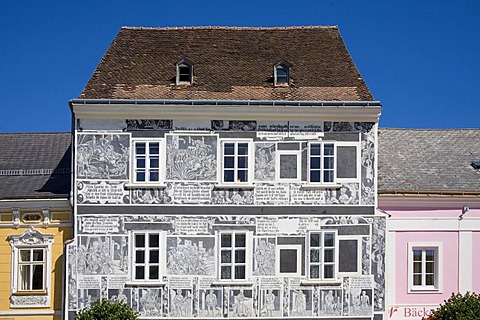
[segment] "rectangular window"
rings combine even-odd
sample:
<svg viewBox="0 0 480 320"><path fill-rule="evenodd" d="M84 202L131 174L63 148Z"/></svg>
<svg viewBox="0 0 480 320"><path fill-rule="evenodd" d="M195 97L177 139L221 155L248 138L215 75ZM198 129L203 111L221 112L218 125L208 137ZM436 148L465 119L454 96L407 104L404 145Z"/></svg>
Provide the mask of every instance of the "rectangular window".
<svg viewBox="0 0 480 320"><path fill-rule="evenodd" d="M246 279L247 257L247 234L244 232L229 232L220 234L220 280L242 280Z"/></svg>
<svg viewBox="0 0 480 320"><path fill-rule="evenodd" d="M322 231L318 232L310 232L308 241L309 253L309 278L312 279L331 280L336 279L337 267L337 239L335 232L327 231Z"/></svg>
<svg viewBox="0 0 480 320"><path fill-rule="evenodd" d="M139 280L159 280L160 262L160 233L138 233L134 235L134 279Z"/></svg>
<svg viewBox="0 0 480 320"><path fill-rule="evenodd" d="M302 245L277 245L276 250L277 263L276 268L276 274L280 275L301 276L302 254Z"/></svg>
<svg viewBox="0 0 480 320"><path fill-rule="evenodd" d="M412 289L436 289L438 286L437 280L438 274L437 268L438 262L438 256L436 248L423 248L413 247L411 254L412 254L411 261L412 265L411 267L412 271L411 273Z"/></svg>
<svg viewBox="0 0 480 320"><path fill-rule="evenodd" d="M308 163L309 173L308 178L309 183L331 184L335 183L336 178L335 161L335 156L336 148L334 142L316 142L314 143L309 143L308 154L310 155L308 156L309 164Z"/></svg>
<svg viewBox="0 0 480 320"><path fill-rule="evenodd" d="M134 168L135 182L160 182L160 142L156 141L134 141Z"/></svg>
<svg viewBox="0 0 480 320"><path fill-rule="evenodd" d="M276 163L278 164L277 173L277 180L289 182L300 181L301 177L301 156L300 158L301 151L299 143L277 143L277 158Z"/></svg>
<svg viewBox="0 0 480 320"><path fill-rule="evenodd" d="M250 143L247 141L223 141L222 151L223 165L222 171L223 183L243 183L245 184L251 182L250 175L250 169L249 171L250 163Z"/></svg>
<svg viewBox="0 0 480 320"><path fill-rule="evenodd" d="M18 274L18 282L17 286L19 291L41 291L45 290L46 268L46 260L45 249L41 248L31 248L27 249L19 249Z"/></svg>

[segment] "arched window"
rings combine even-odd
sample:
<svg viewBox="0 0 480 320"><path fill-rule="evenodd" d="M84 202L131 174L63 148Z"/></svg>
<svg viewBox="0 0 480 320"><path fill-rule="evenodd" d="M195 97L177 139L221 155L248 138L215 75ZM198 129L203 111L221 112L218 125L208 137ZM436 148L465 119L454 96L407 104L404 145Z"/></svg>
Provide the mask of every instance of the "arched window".
<svg viewBox="0 0 480 320"><path fill-rule="evenodd" d="M290 69L288 65L284 63L278 63L274 68L274 81L275 85L284 86L288 86L290 82L289 72L290 74L289 69Z"/></svg>
<svg viewBox="0 0 480 320"><path fill-rule="evenodd" d="M183 60L176 64L177 77L176 75L176 84L190 84L192 83L193 75L193 68L192 64L185 60Z"/></svg>

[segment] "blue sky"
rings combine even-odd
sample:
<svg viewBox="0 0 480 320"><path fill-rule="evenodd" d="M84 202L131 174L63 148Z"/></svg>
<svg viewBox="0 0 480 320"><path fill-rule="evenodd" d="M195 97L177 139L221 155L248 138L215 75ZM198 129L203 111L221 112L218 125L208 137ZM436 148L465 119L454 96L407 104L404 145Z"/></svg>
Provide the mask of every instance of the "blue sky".
<svg viewBox="0 0 480 320"><path fill-rule="evenodd" d="M339 0L285 1L281 0L203 1L48 1L0 1L0 109L0 132L17 132L70 131L71 117L67 101L78 96L106 50L122 26L164 27L169 26L267 26L338 25L348 48L359 70L376 99L383 103L383 112L380 127L425 128L474 128L480 126L480 80L480 0L433 0L399 1Z"/></svg>

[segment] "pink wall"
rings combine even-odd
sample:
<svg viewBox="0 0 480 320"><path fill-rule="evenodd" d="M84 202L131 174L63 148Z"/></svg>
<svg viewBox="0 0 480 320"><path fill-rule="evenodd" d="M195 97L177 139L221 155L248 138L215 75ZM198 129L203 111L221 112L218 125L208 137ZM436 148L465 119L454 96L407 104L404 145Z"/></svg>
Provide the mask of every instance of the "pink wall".
<svg viewBox="0 0 480 320"><path fill-rule="evenodd" d="M480 231L475 231L477 232L473 232L473 237L472 242L473 240L472 253L473 264L472 268L473 272L472 273L472 291L478 293L480 293Z"/></svg>
<svg viewBox="0 0 480 320"><path fill-rule="evenodd" d="M439 304L450 297L452 292L458 292L458 232L437 232L415 231L407 231L405 232L396 232L396 252L395 257L396 279L395 286L396 304L417 305L426 305ZM435 242L442 243L442 253L443 261L440 261L442 269L441 278L443 288L439 291L415 292L409 292L408 265L408 242Z"/></svg>

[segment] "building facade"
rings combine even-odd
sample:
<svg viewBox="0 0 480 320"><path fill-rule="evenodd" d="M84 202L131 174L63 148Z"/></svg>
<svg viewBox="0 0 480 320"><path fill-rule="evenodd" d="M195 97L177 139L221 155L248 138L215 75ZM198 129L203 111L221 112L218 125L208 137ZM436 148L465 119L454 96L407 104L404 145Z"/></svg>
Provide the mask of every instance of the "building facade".
<svg viewBox="0 0 480 320"><path fill-rule="evenodd" d="M379 135L379 207L390 215L387 236L387 268L389 275L387 280L388 312L389 319L421 319L450 297L452 293L480 292L480 276L478 271L480 267L480 162L480 129L442 130L381 129Z"/></svg>
<svg viewBox="0 0 480 320"><path fill-rule="evenodd" d="M122 28L98 66L79 98L69 102L74 118L74 185L75 240L67 246L66 315L71 320L76 311L101 298L125 302L141 313L141 319L174 318L318 318L384 319L385 311L385 215L376 209L377 149L377 132L381 106L372 96L356 68L336 27L247 28L199 27L195 28Z"/></svg>
<svg viewBox="0 0 480 320"><path fill-rule="evenodd" d="M70 183L71 135L67 133L51 133L31 134L16 133L14 134L0 134L0 144L2 148L0 155L0 239L0 319L19 319L42 320L61 319L63 302L63 259L64 243L72 237L72 211L69 199Z"/></svg>

